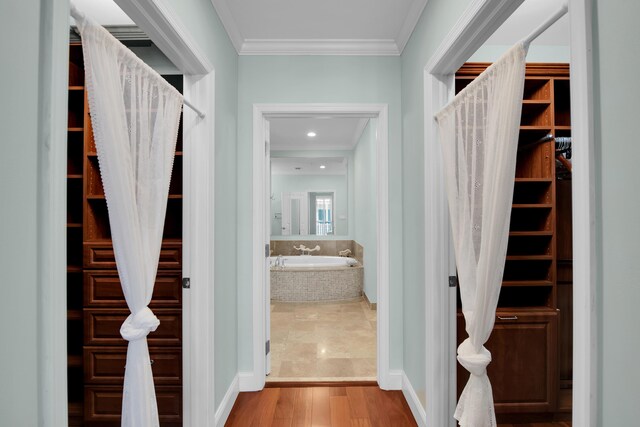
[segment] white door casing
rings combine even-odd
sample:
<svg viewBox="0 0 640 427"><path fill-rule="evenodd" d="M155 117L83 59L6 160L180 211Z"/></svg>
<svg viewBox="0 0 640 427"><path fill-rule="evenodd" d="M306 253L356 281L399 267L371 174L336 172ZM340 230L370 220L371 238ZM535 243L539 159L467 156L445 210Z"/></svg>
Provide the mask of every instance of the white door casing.
<svg viewBox="0 0 640 427"><path fill-rule="evenodd" d="M454 97L454 73L493 33L524 0L473 0L469 6L425 66L424 72L425 150L425 243L426 253L425 274L427 285L425 295L427 376L426 381L427 403L424 422L428 425L455 426L453 415L456 403L455 340L455 292L446 290L447 275L454 273L450 261L450 239L445 231L449 229L441 161L441 150L437 143L436 125L433 116ZM573 199L574 296L573 421L576 426L596 427L598 394L597 379L597 354L596 295L595 282L597 275L595 259L595 243L594 148L591 40L591 2L587 0L568 0L571 25L571 113L572 133L575 140L573 159L572 187Z"/></svg>
<svg viewBox="0 0 640 427"><path fill-rule="evenodd" d="M377 180L376 184L378 201L377 224L377 287L378 303L377 342L378 383L382 389L401 389L402 374L389 369L389 249L388 162L388 106L384 104L253 104L253 184L252 189L253 210L252 287L252 308L253 318L252 329L253 365L251 371L239 373L239 381L240 391L252 391L261 390L265 384L265 354L264 349L265 339L265 328L267 312L265 302L267 298L263 276L266 272L263 267L264 247L262 243L265 232L264 227L269 228L270 191L264 191L263 185L268 167L265 163L264 147L265 133L264 118L277 117L306 117L320 114L334 116L378 118L376 133Z"/></svg>

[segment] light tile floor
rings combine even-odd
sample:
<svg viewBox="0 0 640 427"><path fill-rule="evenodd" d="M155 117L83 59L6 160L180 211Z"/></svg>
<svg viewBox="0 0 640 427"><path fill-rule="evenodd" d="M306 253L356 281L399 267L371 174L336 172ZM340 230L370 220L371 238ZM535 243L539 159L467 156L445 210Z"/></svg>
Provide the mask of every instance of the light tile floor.
<svg viewBox="0 0 640 427"><path fill-rule="evenodd" d="M371 310L363 299L339 302L295 303L271 302L271 374L267 377L267 381L376 380L376 310Z"/></svg>

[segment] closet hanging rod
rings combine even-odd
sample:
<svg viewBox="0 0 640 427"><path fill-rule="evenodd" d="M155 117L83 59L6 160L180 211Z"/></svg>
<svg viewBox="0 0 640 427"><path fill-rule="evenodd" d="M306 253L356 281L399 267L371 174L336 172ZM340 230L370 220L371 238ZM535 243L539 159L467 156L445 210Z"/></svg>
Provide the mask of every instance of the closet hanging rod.
<svg viewBox="0 0 640 427"><path fill-rule="evenodd" d="M524 39L523 38L522 42L527 48L530 43L538 37L568 12L568 5L566 1L565 1L559 10L546 21L537 28Z"/></svg>

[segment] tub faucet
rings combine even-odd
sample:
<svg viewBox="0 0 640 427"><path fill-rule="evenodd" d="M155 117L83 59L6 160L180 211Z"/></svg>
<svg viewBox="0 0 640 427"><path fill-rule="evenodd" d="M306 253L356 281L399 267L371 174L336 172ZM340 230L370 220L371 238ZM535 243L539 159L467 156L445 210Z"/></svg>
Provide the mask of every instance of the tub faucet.
<svg viewBox="0 0 640 427"><path fill-rule="evenodd" d="M311 255L311 252L318 251L320 250L320 246L318 245L316 245L313 249L305 247L303 244L299 244L301 245L298 247L293 246L294 249L297 250L301 251L301 255L305 255L305 251L306 253L306 255Z"/></svg>

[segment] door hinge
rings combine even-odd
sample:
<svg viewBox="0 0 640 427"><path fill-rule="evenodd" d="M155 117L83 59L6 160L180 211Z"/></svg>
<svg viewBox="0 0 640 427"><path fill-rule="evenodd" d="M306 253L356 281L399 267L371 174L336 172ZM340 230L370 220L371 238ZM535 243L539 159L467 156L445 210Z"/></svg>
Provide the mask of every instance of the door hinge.
<svg viewBox="0 0 640 427"><path fill-rule="evenodd" d="M265 245L265 258L269 258L270 256L270 244L268 243L266 244Z"/></svg>
<svg viewBox="0 0 640 427"><path fill-rule="evenodd" d="M264 354L268 355L270 352L270 340L267 340L265 344L265 347L266 353Z"/></svg>
<svg viewBox="0 0 640 427"><path fill-rule="evenodd" d="M185 289L190 289L190 278L183 278L182 281L182 287Z"/></svg>
<svg viewBox="0 0 640 427"><path fill-rule="evenodd" d="M458 286L458 280L457 276L449 276L449 281L448 279L449 286L454 288Z"/></svg>

